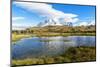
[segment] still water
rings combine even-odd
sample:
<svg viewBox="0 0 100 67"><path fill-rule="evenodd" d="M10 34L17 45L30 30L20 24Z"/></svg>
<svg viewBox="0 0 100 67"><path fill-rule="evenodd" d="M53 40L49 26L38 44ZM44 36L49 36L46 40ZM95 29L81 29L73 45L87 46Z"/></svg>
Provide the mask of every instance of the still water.
<svg viewBox="0 0 100 67"><path fill-rule="evenodd" d="M59 36L57 37L38 37L24 38L19 41L15 42L17 43L12 43L15 45L12 45L12 58L15 59L19 59L30 58L42 56L54 56L59 55L63 53L64 53L65 50L69 47L84 46L93 46L97 45L95 43L96 39L95 41L95 36L73 36L63 37Z"/></svg>

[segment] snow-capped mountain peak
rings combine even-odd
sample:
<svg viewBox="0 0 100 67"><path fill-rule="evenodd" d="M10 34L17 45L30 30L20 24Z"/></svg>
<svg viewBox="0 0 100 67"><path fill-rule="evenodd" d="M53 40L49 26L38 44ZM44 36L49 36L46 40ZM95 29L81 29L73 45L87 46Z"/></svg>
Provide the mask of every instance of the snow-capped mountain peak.
<svg viewBox="0 0 100 67"><path fill-rule="evenodd" d="M49 20L45 20L44 22L38 24L38 26L42 26L40 27L47 26L60 26L64 25L57 20L51 19L47 19Z"/></svg>

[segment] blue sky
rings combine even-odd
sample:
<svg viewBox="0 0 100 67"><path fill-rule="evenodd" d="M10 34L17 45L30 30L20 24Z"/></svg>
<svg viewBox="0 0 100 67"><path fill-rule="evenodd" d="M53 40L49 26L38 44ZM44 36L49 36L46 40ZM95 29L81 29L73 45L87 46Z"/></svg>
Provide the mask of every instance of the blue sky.
<svg viewBox="0 0 100 67"><path fill-rule="evenodd" d="M61 4L55 4L53 5L55 9L60 10L66 13L71 13L79 15L79 18L84 21L86 19L88 18L86 17L93 17L89 20L95 19L95 6L88 6L76 5L72 5L68 4L68 5L63 4L59 5Z"/></svg>
<svg viewBox="0 0 100 67"><path fill-rule="evenodd" d="M35 3L25 2L26 3L22 2L23 3L19 2L13 2L12 7L12 21L13 27L18 26L27 26L25 27L32 26L36 26L39 22L43 22L45 19L49 18L53 18L58 19L63 17L64 19L68 17L68 19L70 18L69 22L71 22L75 25L84 25L91 24L95 24L95 6L85 6L79 5L63 4L52 4L38 3L40 4Z"/></svg>

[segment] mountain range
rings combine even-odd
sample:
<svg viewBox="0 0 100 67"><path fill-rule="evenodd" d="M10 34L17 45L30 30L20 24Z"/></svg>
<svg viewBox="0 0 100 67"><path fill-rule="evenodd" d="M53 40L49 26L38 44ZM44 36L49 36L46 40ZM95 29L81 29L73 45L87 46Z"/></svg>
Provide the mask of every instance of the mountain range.
<svg viewBox="0 0 100 67"><path fill-rule="evenodd" d="M67 22L67 24L63 22L60 22L56 20L52 19L48 19L48 20L43 21L45 22L40 22L37 26L41 27L48 26L62 26L66 25L71 26L73 24L71 22Z"/></svg>

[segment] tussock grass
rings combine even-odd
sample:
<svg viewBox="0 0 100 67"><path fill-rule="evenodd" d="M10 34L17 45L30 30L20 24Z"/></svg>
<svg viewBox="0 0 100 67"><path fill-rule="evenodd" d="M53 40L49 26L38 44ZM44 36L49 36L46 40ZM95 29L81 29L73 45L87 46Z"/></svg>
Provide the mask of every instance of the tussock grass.
<svg viewBox="0 0 100 67"><path fill-rule="evenodd" d="M34 65L39 64L50 64L54 63L52 64L57 63L63 63L76 62L80 62L91 61L95 61L96 59L96 51L95 47L86 47L80 46L82 47L71 47L65 51L65 53L61 55L55 57L51 57L45 56L37 58L30 58L19 60L17 60L13 59L12 62L13 66L20 65L31 65L36 64Z"/></svg>

